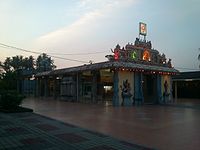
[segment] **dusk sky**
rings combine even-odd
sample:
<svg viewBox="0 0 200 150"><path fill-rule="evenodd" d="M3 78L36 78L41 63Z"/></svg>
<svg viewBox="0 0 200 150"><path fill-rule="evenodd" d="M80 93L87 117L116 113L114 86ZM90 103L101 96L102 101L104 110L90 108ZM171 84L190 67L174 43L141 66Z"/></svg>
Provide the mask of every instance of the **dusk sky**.
<svg viewBox="0 0 200 150"><path fill-rule="evenodd" d="M200 51L200 0L125 0L0 0L0 43L9 45L29 50L53 55L65 58L80 60L87 62L90 60L97 62L106 61L105 55L111 54L110 49L115 47L117 43L124 47L128 43L134 43L135 39L138 35L139 22L143 22L147 24L147 39L152 42L153 48L157 49L161 53L165 53L167 58L171 58L173 66L181 71L191 71L198 70L200 62L197 58ZM28 56L32 55L36 58L38 55L19 51L19 50L5 48L0 45L0 61L4 61L6 57L19 55ZM58 68L82 65L83 62L68 61L56 58L53 58ZM83 54L81 55L63 55L65 54Z"/></svg>

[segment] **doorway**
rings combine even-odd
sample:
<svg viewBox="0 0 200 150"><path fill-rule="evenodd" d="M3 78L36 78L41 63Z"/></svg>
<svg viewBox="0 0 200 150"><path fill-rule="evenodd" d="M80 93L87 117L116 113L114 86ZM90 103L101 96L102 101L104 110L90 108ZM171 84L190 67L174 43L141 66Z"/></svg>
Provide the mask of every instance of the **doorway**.
<svg viewBox="0 0 200 150"><path fill-rule="evenodd" d="M155 102L156 100L156 84L157 86L156 81L156 75L154 75L144 74L143 77L142 86L144 101L144 103L151 104Z"/></svg>

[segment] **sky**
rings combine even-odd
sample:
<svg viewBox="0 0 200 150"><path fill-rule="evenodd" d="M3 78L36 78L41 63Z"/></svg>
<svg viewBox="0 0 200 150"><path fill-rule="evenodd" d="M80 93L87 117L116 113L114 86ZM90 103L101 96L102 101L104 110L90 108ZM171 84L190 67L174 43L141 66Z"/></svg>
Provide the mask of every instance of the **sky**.
<svg viewBox="0 0 200 150"><path fill-rule="evenodd" d="M200 54L200 1L198 0L137 0L0 0L0 43L13 46L24 49L41 53L46 53L50 55L64 58L66 59L53 58L58 69L61 68L81 65L90 61L97 62L106 61L105 55L112 54L110 50L118 44L123 47L128 43L134 43L135 39L138 35L139 22L143 22L147 24L147 40L151 41L154 48L158 50L161 54L165 53L166 57L172 59L173 66L181 71L190 71L199 70L198 54ZM18 55L28 56L33 55L36 59L38 55L0 46L0 61L4 61L6 57L10 57ZM78 60L76 61L66 60L68 59Z"/></svg>

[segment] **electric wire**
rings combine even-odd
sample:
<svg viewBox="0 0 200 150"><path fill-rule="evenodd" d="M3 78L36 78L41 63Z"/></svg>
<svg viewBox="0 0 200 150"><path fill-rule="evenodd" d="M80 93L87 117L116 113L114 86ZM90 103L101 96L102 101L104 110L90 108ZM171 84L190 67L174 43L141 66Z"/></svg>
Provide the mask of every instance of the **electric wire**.
<svg viewBox="0 0 200 150"><path fill-rule="evenodd" d="M69 61L72 61L84 63L88 63L90 62L74 59L61 57L59 56L54 56L57 55L84 55L95 54L104 53L107 51L103 51L101 52L82 53L71 53L65 54L67 53L48 53L47 55L54 58L61 59ZM44 53L29 50L20 48L13 46L11 46L6 44L0 43L0 47L5 48L9 48L19 50L25 52L36 54L42 54ZM188 70L193 71L197 71L198 69L191 68L179 67L174 67L177 69ZM52 55L49 55L50 54Z"/></svg>
<svg viewBox="0 0 200 150"><path fill-rule="evenodd" d="M87 55L96 54L105 53L108 51L100 51L102 52L98 51L100 52L96 52L82 53L50 53L48 54L57 55Z"/></svg>
<svg viewBox="0 0 200 150"><path fill-rule="evenodd" d="M40 54L39 55L44 53L29 50L24 49L13 46L8 45L6 44L0 43L1 46L3 46L3 48L9 48L19 50L25 52L36 54ZM90 62L75 59L60 57L61 56L57 56L46 54L49 56L55 58L66 60L70 61L74 61L84 63L88 63Z"/></svg>

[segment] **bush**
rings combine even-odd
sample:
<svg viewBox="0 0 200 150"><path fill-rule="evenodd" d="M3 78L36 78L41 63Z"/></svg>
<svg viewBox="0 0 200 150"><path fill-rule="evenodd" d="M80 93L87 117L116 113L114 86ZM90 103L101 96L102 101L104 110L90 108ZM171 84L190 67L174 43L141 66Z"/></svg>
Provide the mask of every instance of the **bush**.
<svg viewBox="0 0 200 150"><path fill-rule="evenodd" d="M24 98L24 96L23 96L17 92L15 91L4 91L0 93L0 107L4 109L14 109L18 107L22 102Z"/></svg>

